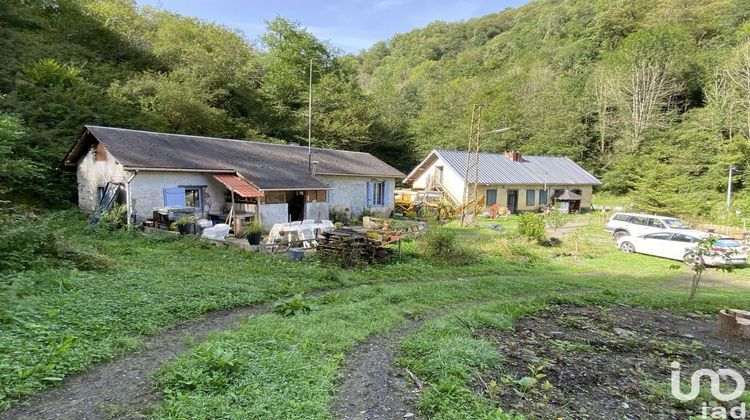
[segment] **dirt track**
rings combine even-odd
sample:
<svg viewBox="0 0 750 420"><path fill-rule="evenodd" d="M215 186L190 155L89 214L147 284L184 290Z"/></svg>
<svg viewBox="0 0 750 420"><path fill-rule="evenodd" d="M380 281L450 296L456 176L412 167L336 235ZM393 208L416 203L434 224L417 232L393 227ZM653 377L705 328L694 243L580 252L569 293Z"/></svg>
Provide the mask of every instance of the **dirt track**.
<svg viewBox="0 0 750 420"><path fill-rule="evenodd" d="M96 419L121 416L129 418L142 417L160 402L162 396L154 389L151 379L152 374L165 363L174 359L181 353L189 349L192 343L200 342L213 332L229 329L239 324L250 316L267 312L270 308L270 303L256 306L213 312L200 320L179 325L168 329L155 336L147 338L142 349L112 361L95 365L84 373L66 378L59 387L47 390L30 399L17 404L7 411L0 413L0 419Z"/></svg>

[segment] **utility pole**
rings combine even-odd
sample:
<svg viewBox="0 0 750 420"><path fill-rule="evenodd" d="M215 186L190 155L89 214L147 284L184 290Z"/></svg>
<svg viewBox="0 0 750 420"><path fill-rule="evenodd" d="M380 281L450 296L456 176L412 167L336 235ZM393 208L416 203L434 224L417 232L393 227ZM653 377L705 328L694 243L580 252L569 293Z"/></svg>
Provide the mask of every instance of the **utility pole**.
<svg viewBox="0 0 750 420"><path fill-rule="evenodd" d="M729 216L731 203L732 187L732 182L733 174L735 167L732 165L730 165L729 170L727 189L726 207L727 219Z"/></svg>
<svg viewBox="0 0 750 420"><path fill-rule="evenodd" d="M479 178L480 145L481 135L481 115L484 108L483 104L476 104L473 106L470 127L470 131L467 150L467 156L464 180L464 193L463 202L464 210L461 214L460 224L462 227L475 224L476 220L478 194L477 193L477 186ZM471 213L468 221L466 220L467 212Z"/></svg>
<svg viewBox="0 0 750 420"><path fill-rule="evenodd" d="M309 87L308 110L308 172L312 174L312 168L311 145L311 130L312 106L312 86L313 60L311 57L310 61L309 74Z"/></svg>

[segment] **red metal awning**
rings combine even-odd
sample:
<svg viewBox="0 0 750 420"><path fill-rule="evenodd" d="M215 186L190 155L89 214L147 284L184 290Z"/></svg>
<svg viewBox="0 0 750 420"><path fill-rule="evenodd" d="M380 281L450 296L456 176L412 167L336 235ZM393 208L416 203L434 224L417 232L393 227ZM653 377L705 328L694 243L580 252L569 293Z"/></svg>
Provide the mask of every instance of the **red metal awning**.
<svg viewBox="0 0 750 420"><path fill-rule="evenodd" d="M213 174L213 177L240 196L247 198L264 196L264 194L248 181L241 177L235 174Z"/></svg>

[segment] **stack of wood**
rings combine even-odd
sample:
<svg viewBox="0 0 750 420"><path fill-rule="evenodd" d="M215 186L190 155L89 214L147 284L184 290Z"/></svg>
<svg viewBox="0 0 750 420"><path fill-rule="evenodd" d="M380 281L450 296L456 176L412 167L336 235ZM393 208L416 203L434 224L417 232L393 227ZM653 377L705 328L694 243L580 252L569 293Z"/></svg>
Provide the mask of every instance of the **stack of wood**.
<svg viewBox="0 0 750 420"><path fill-rule="evenodd" d="M356 260L366 262L370 264L384 261L392 255L394 250L384 247L382 241L368 237L368 233L347 229L339 229L331 231L323 232L318 241L317 250L320 252L329 253L343 260L349 260L356 265Z"/></svg>
<svg viewBox="0 0 750 420"><path fill-rule="evenodd" d="M725 309L720 311L719 316L719 333L724 336L730 337L750 339L750 311L735 309Z"/></svg>

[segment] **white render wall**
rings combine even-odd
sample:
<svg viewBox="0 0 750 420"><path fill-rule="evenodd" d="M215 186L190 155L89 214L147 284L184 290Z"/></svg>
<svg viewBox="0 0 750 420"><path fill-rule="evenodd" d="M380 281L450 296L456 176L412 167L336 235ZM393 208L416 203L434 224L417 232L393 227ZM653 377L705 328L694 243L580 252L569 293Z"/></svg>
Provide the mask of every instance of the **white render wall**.
<svg viewBox="0 0 750 420"><path fill-rule="evenodd" d="M426 188L432 176L436 176L436 167L441 166L443 167L442 183L445 190L449 195L453 197L453 201L459 203L463 203L464 199L464 174L459 174L452 166L447 164L442 159L437 158L420 176L416 178L412 184L412 188L418 188L422 189Z"/></svg>
<svg viewBox="0 0 750 420"><path fill-rule="evenodd" d="M203 191L203 199L204 211L220 211L225 204L224 194L227 188L210 174L189 172L170 172L140 171L131 182L132 204L137 220L144 220L152 217L154 207L164 207L164 200L163 189L168 188L175 188L179 186L206 186Z"/></svg>
<svg viewBox="0 0 750 420"><path fill-rule="evenodd" d="M325 202L319 202L317 203L306 203L305 206L304 219L314 219L317 221L329 219L329 204Z"/></svg>
<svg viewBox="0 0 750 420"><path fill-rule="evenodd" d="M266 229L270 229L274 224L281 223L287 223L289 218L288 207L287 203L282 203L278 204L261 204L260 207L261 224Z"/></svg>
<svg viewBox="0 0 750 420"><path fill-rule="evenodd" d="M395 178L368 177L329 175L318 175L315 177L331 188L328 194L328 203L331 209L338 208L348 208L353 216L360 216L367 207L367 182L386 182L391 195L388 205L381 207L373 207L368 209L375 213L382 213L382 215L390 215L394 207L394 199L393 194L395 187Z"/></svg>

